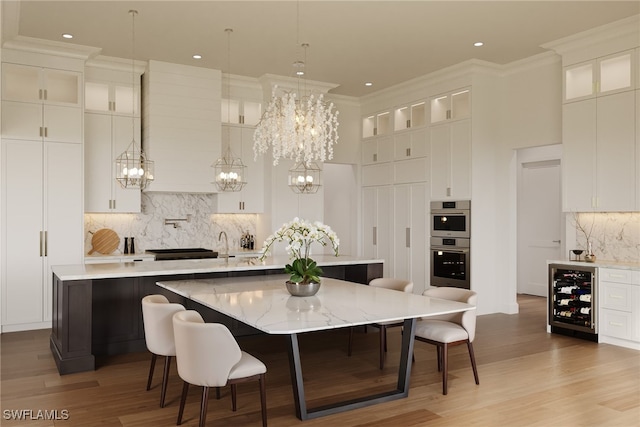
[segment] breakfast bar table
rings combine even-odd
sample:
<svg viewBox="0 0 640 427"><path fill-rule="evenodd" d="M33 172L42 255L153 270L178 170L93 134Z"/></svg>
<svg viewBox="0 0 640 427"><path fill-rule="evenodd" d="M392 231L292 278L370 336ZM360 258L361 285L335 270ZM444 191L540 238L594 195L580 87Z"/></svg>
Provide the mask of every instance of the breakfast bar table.
<svg viewBox="0 0 640 427"><path fill-rule="evenodd" d="M288 335L288 353L296 414L299 419L305 420L407 397L408 393L414 340L414 332L417 318L433 316L476 309L472 305L411 294L334 279L324 278L317 294L311 297L291 297L284 286L288 276L273 276L165 281L156 282L158 286L237 320L268 334ZM389 391L315 408L307 408L304 388L298 336L302 333L378 323L388 321L405 321L397 384L395 388Z"/></svg>

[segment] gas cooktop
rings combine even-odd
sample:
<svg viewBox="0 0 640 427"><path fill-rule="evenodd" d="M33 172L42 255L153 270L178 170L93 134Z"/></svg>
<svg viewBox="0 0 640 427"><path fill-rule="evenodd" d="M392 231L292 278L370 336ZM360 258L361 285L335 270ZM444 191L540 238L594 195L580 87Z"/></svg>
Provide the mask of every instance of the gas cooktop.
<svg viewBox="0 0 640 427"><path fill-rule="evenodd" d="M146 253L154 254L156 260L167 260L190 259L218 258L218 252L209 249L199 248L176 248L174 249L152 249L146 250Z"/></svg>

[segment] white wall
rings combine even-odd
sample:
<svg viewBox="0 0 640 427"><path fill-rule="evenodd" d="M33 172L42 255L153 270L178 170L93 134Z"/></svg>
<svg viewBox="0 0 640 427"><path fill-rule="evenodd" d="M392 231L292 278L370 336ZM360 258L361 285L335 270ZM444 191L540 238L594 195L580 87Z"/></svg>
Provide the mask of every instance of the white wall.
<svg viewBox="0 0 640 427"><path fill-rule="evenodd" d="M340 240L339 251L341 255L357 255L358 245L358 199L358 187L357 172L358 168L354 165L324 164L324 184L325 188L324 209L324 222L332 228ZM328 247L325 252L331 254L332 250Z"/></svg>

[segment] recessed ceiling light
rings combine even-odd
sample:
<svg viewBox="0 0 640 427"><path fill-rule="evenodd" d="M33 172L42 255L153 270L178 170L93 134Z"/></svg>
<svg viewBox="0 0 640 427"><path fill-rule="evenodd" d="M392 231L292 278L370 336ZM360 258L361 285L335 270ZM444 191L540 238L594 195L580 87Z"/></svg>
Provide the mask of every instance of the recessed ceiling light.
<svg viewBox="0 0 640 427"><path fill-rule="evenodd" d="M194 58L192 59L202 59L202 55L198 54L194 54L192 57Z"/></svg>
<svg viewBox="0 0 640 427"><path fill-rule="evenodd" d="M480 47L484 45L484 43L482 42L475 42L474 45L476 47Z"/></svg>
<svg viewBox="0 0 640 427"><path fill-rule="evenodd" d="M365 86L369 87L373 86L373 83L371 82L365 82Z"/></svg>
<svg viewBox="0 0 640 427"><path fill-rule="evenodd" d="M62 37L66 39L72 39L73 37L73 35L68 33L64 33L63 35L62 33Z"/></svg>

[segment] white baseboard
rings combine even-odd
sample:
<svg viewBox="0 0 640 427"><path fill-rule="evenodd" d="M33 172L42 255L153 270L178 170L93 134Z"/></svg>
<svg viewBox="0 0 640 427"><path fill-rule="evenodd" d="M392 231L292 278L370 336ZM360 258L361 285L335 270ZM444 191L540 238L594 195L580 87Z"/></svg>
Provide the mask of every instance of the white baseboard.
<svg viewBox="0 0 640 427"><path fill-rule="evenodd" d="M51 320L46 322L41 322L20 324L10 325L2 325L0 328L0 333L16 332L23 331L45 329L50 329L52 326Z"/></svg>

